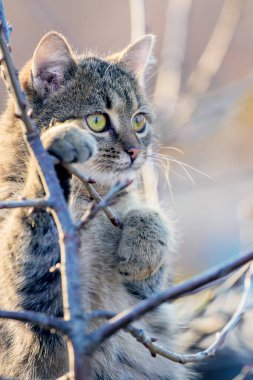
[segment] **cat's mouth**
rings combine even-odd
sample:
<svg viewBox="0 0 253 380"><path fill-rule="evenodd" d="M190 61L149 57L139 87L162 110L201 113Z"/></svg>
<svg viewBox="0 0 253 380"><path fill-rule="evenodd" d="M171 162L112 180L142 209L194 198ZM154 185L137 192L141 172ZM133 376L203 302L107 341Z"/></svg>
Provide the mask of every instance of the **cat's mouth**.
<svg viewBox="0 0 253 380"><path fill-rule="evenodd" d="M127 164L118 166L115 166L114 170L117 172L120 172L129 170L133 171L131 170L139 170L141 168L142 164L140 164L134 161L135 162L131 162Z"/></svg>
<svg viewBox="0 0 253 380"><path fill-rule="evenodd" d="M134 160L130 160L130 159L126 162L120 162L117 160L114 161L109 164L107 163L104 168L106 172L111 171L119 173L131 171L131 172L139 170L143 165L144 163L144 157L138 157L138 159Z"/></svg>
<svg viewBox="0 0 253 380"><path fill-rule="evenodd" d="M119 180L126 180L124 179L134 180L145 161L144 159L139 159L132 162L120 162L116 160L112 162L106 162L103 160L99 160L98 157L90 160L82 164L81 164L80 168L84 174L91 178L97 183L108 186L114 183Z"/></svg>
<svg viewBox="0 0 253 380"><path fill-rule="evenodd" d="M127 178L132 180L137 176L138 172L142 167L146 160L145 154L140 154L135 160L131 160L130 157L115 157L114 159L111 157L105 157L99 153L89 160L82 164L82 171L98 183L105 184L111 184L115 181Z"/></svg>

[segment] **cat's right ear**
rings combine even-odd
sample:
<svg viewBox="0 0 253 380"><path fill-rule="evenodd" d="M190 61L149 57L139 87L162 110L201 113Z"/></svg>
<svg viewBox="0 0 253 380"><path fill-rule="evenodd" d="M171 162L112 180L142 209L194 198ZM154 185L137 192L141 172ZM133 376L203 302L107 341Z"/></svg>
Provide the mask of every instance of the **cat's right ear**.
<svg viewBox="0 0 253 380"><path fill-rule="evenodd" d="M147 34L132 44L131 44L121 53L119 61L121 63L128 69L135 74L135 75L143 85L143 83L146 71L149 65L155 62L153 55L153 51L155 39L155 36L151 34Z"/></svg>
<svg viewBox="0 0 253 380"><path fill-rule="evenodd" d="M48 93L56 91L61 87L64 81L64 75L71 64L74 64L73 53L66 39L60 34L56 32L48 32L42 39L38 45L33 55L31 68L32 74L32 83L33 87L39 95L45 97Z"/></svg>

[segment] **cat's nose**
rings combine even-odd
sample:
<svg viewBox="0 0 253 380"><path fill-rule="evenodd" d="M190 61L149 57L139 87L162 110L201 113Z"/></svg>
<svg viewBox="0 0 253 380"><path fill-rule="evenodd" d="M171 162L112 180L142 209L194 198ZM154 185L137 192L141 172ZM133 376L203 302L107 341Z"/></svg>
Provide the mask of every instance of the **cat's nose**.
<svg viewBox="0 0 253 380"><path fill-rule="evenodd" d="M140 148L133 147L128 149L125 151L129 154L131 161L137 160L135 159L138 157L141 150Z"/></svg>

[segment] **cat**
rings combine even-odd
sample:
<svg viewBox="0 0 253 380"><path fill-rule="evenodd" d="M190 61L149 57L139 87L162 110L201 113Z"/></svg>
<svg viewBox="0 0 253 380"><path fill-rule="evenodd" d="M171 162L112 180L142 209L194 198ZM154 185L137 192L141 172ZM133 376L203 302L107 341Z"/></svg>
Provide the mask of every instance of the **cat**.
<svg viewBox="0 0 253 380"><path fill-rule="evenodd" d="M119 53L103 58L91 54L76 56L65 38L57 32L50 32L42 38L31 59L20 72L20 80L33 112L33 116L41 134L42 143L49 153L64 163L76 163L83 172L95 179L98 192L103 196L117 179L128 178L133 180L133 185L120 193L113 208L124 224L123 230L114 227L101 211L81 232L80 271L83 299L87 311L102 309L119 312L171 285L173 242L173 226L159 209L151 209L145 201L138 185L140 171L147 158L147 151L152 142L152 128L153 112L145 94L145 76L152 58L154 39L153 35L146 35ZM56 226L50 214L45 210L14 209L1 211L1 224L0 309L26 310L42 312L59 317L63 315L60 276L59 271L49 271L60 259ZM25 380L51 380L61 376L68 371L68 359L65 341L63 337L32 325L15 321L0 320L0 374ZM181 365L160 357L151 358L149 351L125 332L120 332L100 346L93 356L94 380L185 380L191 378L191 371ZM0 179L0 199L5 200L15 199L21 195L31 198L42 197L44 193L41 182L24 140L21 129L21 121L14 116L14 105L11 97L1 120ZM144 328L147 333L157 338L159 343L173 351L181 350L179 325L175 307L167 303L146 315L134 325ZM75 178L71 178L63 166L57 164L56 171L74 220L78 221L85 211L90 201L89 195ZM91 331L101 325L102 321L94 321L90 327Z"/></svg>

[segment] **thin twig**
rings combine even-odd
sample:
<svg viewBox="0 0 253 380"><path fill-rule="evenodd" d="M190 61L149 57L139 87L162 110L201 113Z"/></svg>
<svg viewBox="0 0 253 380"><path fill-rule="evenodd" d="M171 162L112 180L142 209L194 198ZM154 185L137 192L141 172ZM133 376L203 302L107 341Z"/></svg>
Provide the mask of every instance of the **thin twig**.
<svg viewBox="0 0 253 380"><path fill-rule="evenodd" d="M130 329L127 330L135 337L140 339L150 351L152 355L158 354L170 360L183 364L197 362L201 361L206 358L215 355L217 351L223 344L227 336L238 323L241 319L245 311L246 306L250 290L252 272L252 268L249 268L246 274L244 284L244 290L240 302L231 318L228 322L220 332L216 333L216 337L213 343L206 349L197 353L193 354L179 354L168 350L153 341L154 338L146 336L143 331L134 331L134 335Z"/></svg>
<svg viewBox="0 0 253 380"><path fill-rule="evenodd" d="M23 199L25 200L17 201L8 201L0 202L0 209L4 209L9 208L7 209L18 208L23 208L30 207L36 209L43 208L52 207L52 201L51 203L50 199Z"/></svg>
<svg viewBox="0 0 253 380"><path fill-rule="evenodd" d="M204 301L197 305L196 309L194 313L194 318L198 318L203 315L203 314L206 310L208 305L212 302L218 297L234 287L241 279L248 269L249 268L242 267L232 276L231 276L226 280L217 288L215 289L209 290L208 294Z"/></svg>
<svg viewBox="0 0 253 380"><path fill-rule="evenodd" d="M0 310L0 318L2 319L6 318L19 321L27 322L38 325L44 328L49 329L54 329L63 333L66 334L69 332L69 322L59 318L49 316L43 313L27 311L10 311Z"/></svg>
<svg viewBox="0 0 253 380"><path fill-rule="evenodd" d="M130 14L131 28L131 41L133 42L135 41L144 35L146 31L145 18L145 1L143 0L129 0Z"/></svg>
<svg viewBox="0 0 253 380"><path fill-rule="evenodd" d="M228 117L231 113L235 106L237 108L241 106L246 93L252 88L253 78L252 74L250 74L241 79L215 90L209 91L198 98L198 104L196 109L187 123L187 128L178 129L171 132L169 137L171 141L176 140L177 144L182 145L186 144L189 145L196 141L199 141L207 138L211 134L216 132L222 125L221 120ZM167 127L167 120L166 125Z"/></svg>
<svg viewBox="0 0 253 380"><path fill-rule="evenodd" d="M232 379L230 380L244 380L248 378L249 376L253 374L253 366L251 365L247 365L242 368L241 372Z"/></svg>
<svg viewBox="0 0 253 380"><path fill-rule="evenodd" d="M163 109L168 109L169 105L169 112L172 114L177 103L181 84L182 71L182 67L185 56L189 24L189 18L192 7L192 0L170 0L167 5L164 36L163 37L163 42L160 67L157 76L154 94L155 105L156 104Z"/></svg>
<svg viewBox="0 0 253 380"><path fill-rule="evenodd" d="M87 315L88 320L89 322L95 319L110 319L115 317L116 313L111 311L105 310L95 310L93 311Z"/></svg>
<svg viewBox="0 0 253 380"><path fill-rule="evenodd" d="M100 210L105 210L113 201L116 196L123 190L133 182L129 180L125 180L124 182L117 182L102 199L99 203L94 202L90 204L87 210L81 219L77 224L77 228L81 228L85 225L92 219L93 219ZM123 223L118 220L118 223L121 223L121 228L123 227Z"/></svg>
<svg viewBox="0 0 253 380"><path fill-rule="evenodd" d="M187 83L187 90L192 93L198 94L206 92L210 85L211 81L216 73L217 73L222 63L229 48L236 31L242 12L243 8L245 4L245 0L225 0L218 19L211 36L200 58L196 67L190 76Z"/></svg>
<svg viewBox="0 0 253 380"><path fill-rule="evenodd" d="M148 348L152 356L160 355L172 361L183 364L197 362L201 361L207 357L214 356L217 351L222 345L225 341L226 337L237 324L241 319L245 311L246 306L250 290L252 273L252 264L248 269L245 277L244 286L244 290L240 302L231 318L221 331L217 333L214 341L209 347L204 350L194 354L184 354L173 352L167 349L156 343L157 339L153 337L148 336L143 329L136 328L132 325L126 326L124 330L129 333L147 348ZM94 312L89 315L89 319L102 318L110 318L109 324L111 321L111 317L114 313L106 311L99 310Z"/></svg>
<svg viewBox="0 0 253 380"><path fill-rule="evenodd" d="M1 20L3 25L2 25L4 36L5 34L5 38L8 43L10 42L10 35L11 27L8 25L6 17L5 12L3 5L2 0L0 0L0 20Z"/></svg>
<svg viewBox="0 0 253 380"><path fill-rule="evenodd" d="M102 202L103 202L103 200L92 185L91 184L91 179L83 174L82 172L72 165L70 164L64 164L63 166L67 169L69 173L74 175L82 182L89 194L91 198L91 199L95 200L98 204ZM117 217L110 207L103 207L103 211L114 226L121 228L123 227L123 225L119 218Z"/></svg>
<svg viewBox="0 0 253 380"><path fill-rule="evenodd" d="M202 54L196 67L190 76L187 83L185 92L175 111L173 121L178 126L186 124L189 121L196 109L198 104L198 97L206 92L209 88L212 80L220 68L232 41L239 23L245 1L246 0L225 0L217 22L215 26L212 34Z"/></svg>
<svg viewBox="0 0 253 380"><path fill-rule="evenodd" d="M136 306L129 310L129 309L122 312L117 315L108 323L103 326L93 333L93 339L99 342L103 341L119 330L126 327L130 323L138 319L146 313L154 309L166 301L172 301L183 297L194 291L202 288L207 285L212 286L213 282L220 278L223 278L237 269L253 260L253 251L245 255L235 258L224 263L206 272L204 272L174 287L153 296L148 299L141 302Z"/></svg>

